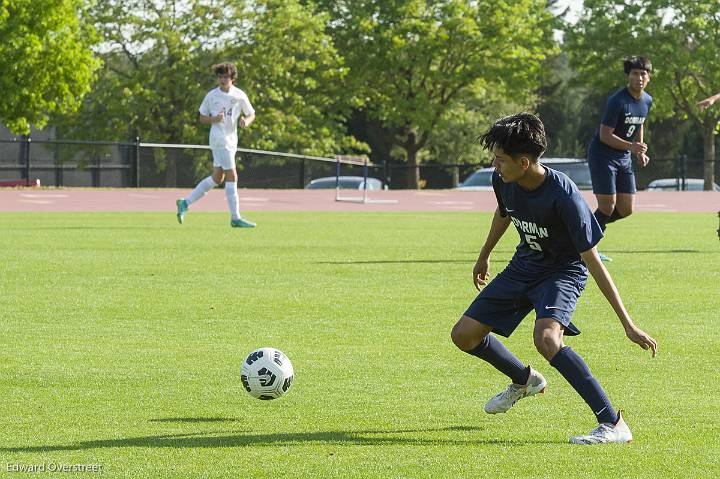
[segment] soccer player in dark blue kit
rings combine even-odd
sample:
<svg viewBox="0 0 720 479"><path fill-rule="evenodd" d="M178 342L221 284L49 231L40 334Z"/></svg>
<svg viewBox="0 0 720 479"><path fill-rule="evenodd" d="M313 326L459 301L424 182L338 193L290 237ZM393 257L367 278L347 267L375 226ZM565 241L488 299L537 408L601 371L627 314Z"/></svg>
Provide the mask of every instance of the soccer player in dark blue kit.
<svg viewBox="0 0 720 479"><path fill-rule="evenodd" d="M644 91L650 79L652 65L648 59L635 56L625 60L623 65L628 85L608 98L599 129L595 133L588 147L588 161L594 193L597 199L598 206L594 214L604 233L607 224L626 217L633 213L636 188L635 175L632 167L631 154L636 156L641 167L648 165L647 146L644 142L644 124L652 104L652 97ZM601 254L601 260L612 261L609 257Z"/></svg>
<svg viewBox="0 0 720 479"><path fill-rule="evenodd" d="M513 381L506 389L489 400L484 409L490 414L505 413L520 399L543 392L547 383L539 372L520 361L492 333L508 337L531 310L535 309L534 341L536 349L575 389L596 415L599 425L588 434L571 437L571 443L588 444L632 441L632 435L620 412L614 409L604 391L580 355L563 343L563 337L580 334L571 320L577 301L586 283L588 270L617 315L629 339L656 355L657 343L633 323L608 272L598 256L596 245L603 236L601 228L574 183L564 174L542 165L538 160L547 147L544 126L538 117L526 112L497 120L480 138L483 146L494 153L493 186L498 204L486 239L473 270L473 282L480 293L452 329L451 338L458 348L489 363ZM508 266L488 283L490 253L511 224L515 225L520 237L520 242Z"/></svg>

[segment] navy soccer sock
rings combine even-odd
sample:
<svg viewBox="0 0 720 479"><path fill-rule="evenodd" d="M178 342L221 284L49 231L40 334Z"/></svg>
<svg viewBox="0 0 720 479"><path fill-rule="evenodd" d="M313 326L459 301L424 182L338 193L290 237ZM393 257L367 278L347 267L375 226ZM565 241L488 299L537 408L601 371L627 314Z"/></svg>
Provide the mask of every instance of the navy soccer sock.
<svg viewBox="0 0 720 479"><path fill-rule="evenodd" d="M605 231L607 223L611 222L611 216L608 216L598 209L596 209L594 213L594 215L600 226L603 232Z"/></svg>
<svg viewBox="0 0 720 479"><path fill-rule="evenodd" d="M612 213L608 220L605 222L607 223L605 224L614 222L620 219L624 218L624 216L620 215L617 209L618 208L615 208Z"/></svg>
<svg viewBox="0 0 720 479"><path fill-rule="evenodd" d="M466 352L470 354L486 361L498 370L509 377L515 384L525 385L529 378L529 367L527 367L497 339L489 333L478 346L471 350Z"/></svg>
<svg viewBox="0 0 720 479"><path fill-rule="evenodd" d="M589 406L595 414L599 423L617 423L617 415L610 402L608 397L599 383L593 376L583 359L572 348L565 346L550 360L550 365L557 369Z"/></svg>

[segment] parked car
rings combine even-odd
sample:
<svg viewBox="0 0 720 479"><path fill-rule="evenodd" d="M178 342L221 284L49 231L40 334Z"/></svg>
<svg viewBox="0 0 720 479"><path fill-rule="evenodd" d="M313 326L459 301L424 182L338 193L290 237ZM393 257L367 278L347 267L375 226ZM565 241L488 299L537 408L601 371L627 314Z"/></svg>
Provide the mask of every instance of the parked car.
<svg viewBox="0 0 720 479"><path fill-rule="evenodd" d="M492 176L495 169L491 167L487 167L478 170L469 175L465 180L458 185L455 189L469 191L492 191Z"/></svg>
<svg viewBox="0 0 720 479"><path fill-rule="evenodd" d="M339 185L340 189L365 190L365 178L361 176L339 176ZM309 182L305 187L305 189L332 189L336 188L336 184L338 177L333 176L331 177L324 177L315 179ZM368 177L367 180L367 190L384 190L382 181L376 178Z"/></svg>
<svg viewBox="0 0 720 479"><path fill-rule="evenodd" d="M541 158L540 162L548 167L564 173L570 177L581 190L587 190L592 189L592 185L589 168L586 160L582 159L568 158ZM467 177L456 189L460 190L475 191L492 191L492 175L495 169L491 167L487 167L478 170Z"/></svg>
<svg viewBox="0 0 720 479"><path fill-rule="evenodd" d="M648 184L647 191L677 191L681 190L688 191L702 191L704 188L704 180L700 178L686 178L685 183L683 188L682 180L678 178L665 178L663 179L658 179L653 181ZM720 186L713 182L713 191L720 192Z"/></svg>

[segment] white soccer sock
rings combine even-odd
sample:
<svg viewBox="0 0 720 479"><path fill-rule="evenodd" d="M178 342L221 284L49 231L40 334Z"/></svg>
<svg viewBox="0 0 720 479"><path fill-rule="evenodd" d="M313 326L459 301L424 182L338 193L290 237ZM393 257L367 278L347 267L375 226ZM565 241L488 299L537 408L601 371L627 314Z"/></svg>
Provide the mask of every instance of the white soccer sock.
<svg viewBox="0 0 720 479"><path fill-rule="evenodd" d="M197 185L189 195L185 199L188 206L193 203L197 201L207 194L211 189L217 186L217 185L212 178L212 176L208 176L200 182Z"/></svg>
<svg viewBox="0 0 720 479"><path fill-rule="evenodd" d="M225 181L225 192L228 203L229 210L233 220L237 220L241 218L239 211L239 200L237 190L237 182L233 182Z"/></svg>

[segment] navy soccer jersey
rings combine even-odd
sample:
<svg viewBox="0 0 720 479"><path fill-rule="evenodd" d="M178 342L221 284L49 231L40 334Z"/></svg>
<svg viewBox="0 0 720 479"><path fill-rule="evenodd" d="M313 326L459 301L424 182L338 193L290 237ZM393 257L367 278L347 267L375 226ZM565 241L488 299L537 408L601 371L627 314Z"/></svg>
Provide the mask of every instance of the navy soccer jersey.
<svg viewBox="0 0 720 479"><path fill-rule="evenodd" d="M501 215L510 217L520 236L520 242L509 265L511 269L531 275L540 275L563 270L574 270L586 276L587 270L578 253L589 250L599 242L603 235L602 231L595 217L574 183L564 174L545 166L547 171L545 180L539 187L531 191L524 190L516 183L504 183L497 172L493 176L493 186Z"/></svg>
<svg viewBox="0 0 720 479"><path fill-rule="evenodd" d="M625 87L608 98L601 122L602 125L613 128L613 133L621 139L631 142L635 139L638 131L644 123L652 105L652 97L643 91L640 99L635 99ZM589 160L596 160L617 161L630 160L630 150L618 150L609 146L600 141L598 129L591 141L589 147Z"/></svg>

